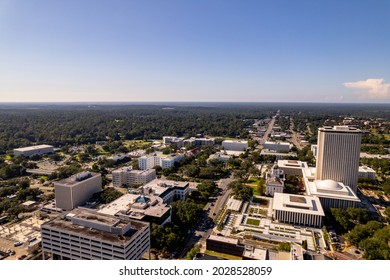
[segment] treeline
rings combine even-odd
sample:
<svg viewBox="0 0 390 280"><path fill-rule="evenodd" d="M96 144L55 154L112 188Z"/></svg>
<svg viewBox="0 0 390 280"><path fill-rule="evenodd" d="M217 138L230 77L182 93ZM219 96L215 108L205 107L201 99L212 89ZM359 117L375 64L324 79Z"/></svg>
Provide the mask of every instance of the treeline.
<svg viewBox="0 0 390 280"><path fill-rule="evenodd" d="M254 119L267 117L273 113L275 109L270 109L251 107L188 107L176 106L168 109L163 106L141 105L98 105L94 106L80 105L52 105L26 106L22 107L3 107L0 111L0 154L15 148L40 143L50 144L58 147L68 145L93 143L98 140L141 139L139 140L160 139L165 135L182 136L195 136L199 134L214 136L246 138L247 133L244 129L252 124Z"/></svg>

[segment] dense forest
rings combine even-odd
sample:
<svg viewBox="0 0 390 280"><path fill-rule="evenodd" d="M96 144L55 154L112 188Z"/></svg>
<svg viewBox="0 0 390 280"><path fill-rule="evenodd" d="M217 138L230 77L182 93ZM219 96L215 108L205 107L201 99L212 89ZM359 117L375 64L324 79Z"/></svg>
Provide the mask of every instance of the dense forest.
<svg viewBox="0 0 390 280"><path fill-rule="evenodd" d="M337 119L341 116L354 116L390 118L390 106L381 104L369 105L356 104L352 105L339 104L330 106L320 104L250 103L213 103L183 104L177 103L175 104L146 105L122 104L97 104L93 105L85 104L0 104L0 153L3 154L12 149L18 147L44 143L60 147L66 145L94 143L99 140L140 139L144 140L153 139L161 139L163 135L186 136L193 136L200 134L214 136L247 138L247 131L243 129L253 124L253 120L273 116L280 109L282 115L290 115L298 126L306 127L309 118L313 126L313 131L325 119Z"/></svg>

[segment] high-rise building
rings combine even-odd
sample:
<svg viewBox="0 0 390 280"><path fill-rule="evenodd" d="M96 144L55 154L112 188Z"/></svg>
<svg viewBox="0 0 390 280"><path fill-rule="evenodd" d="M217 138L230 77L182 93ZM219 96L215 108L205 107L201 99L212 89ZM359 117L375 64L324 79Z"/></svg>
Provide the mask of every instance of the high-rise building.
<svg viewBox="0 0 390 280"><path fill-rule="evenodd" d="M350 186L353 191L356 192L357 188L358 175L360 155L361 135L361 131L355 128L346 126L337 126L333 127L324 127L319 129L318 136L318 145L316 171L316 180L333 180L337 182L342 182L345 186Z"/></svg>
<svg viewBox="0 0 390 280"><path fill-rule="evenodd" d="M58 181L54 182L56 207L66 210L71 210L86 203L93 195L95 193L102 191L102 181L101 174L90 172L82 172L68 178Z"/></svg>

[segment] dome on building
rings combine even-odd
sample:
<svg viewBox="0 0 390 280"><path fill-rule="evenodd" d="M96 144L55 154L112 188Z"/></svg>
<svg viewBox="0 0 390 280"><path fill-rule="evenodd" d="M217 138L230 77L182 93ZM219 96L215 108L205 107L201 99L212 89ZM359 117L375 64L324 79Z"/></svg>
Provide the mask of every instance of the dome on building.
<svg viewBox="0 0 390 280"><path fill-rule="evenodd" d="M337 182L333 180L322 180L324 181L320 181L317 186L318 186L318 188L331 191L338 191L343 189L343 186L341 185Z"/></svg>

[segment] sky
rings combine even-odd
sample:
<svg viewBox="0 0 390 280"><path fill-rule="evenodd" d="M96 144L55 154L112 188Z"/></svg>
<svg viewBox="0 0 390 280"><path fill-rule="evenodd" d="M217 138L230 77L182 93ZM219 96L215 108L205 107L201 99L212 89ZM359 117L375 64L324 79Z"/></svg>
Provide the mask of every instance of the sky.
<svg viewBox="0 0 390 280"><path fill-rule="evenodd" d="M369 102L390 103L390 0L317 0L258 0L254 1L204 0L109 0L0 0L0 102L140 102L144 101L267 102Z"/></svg>

